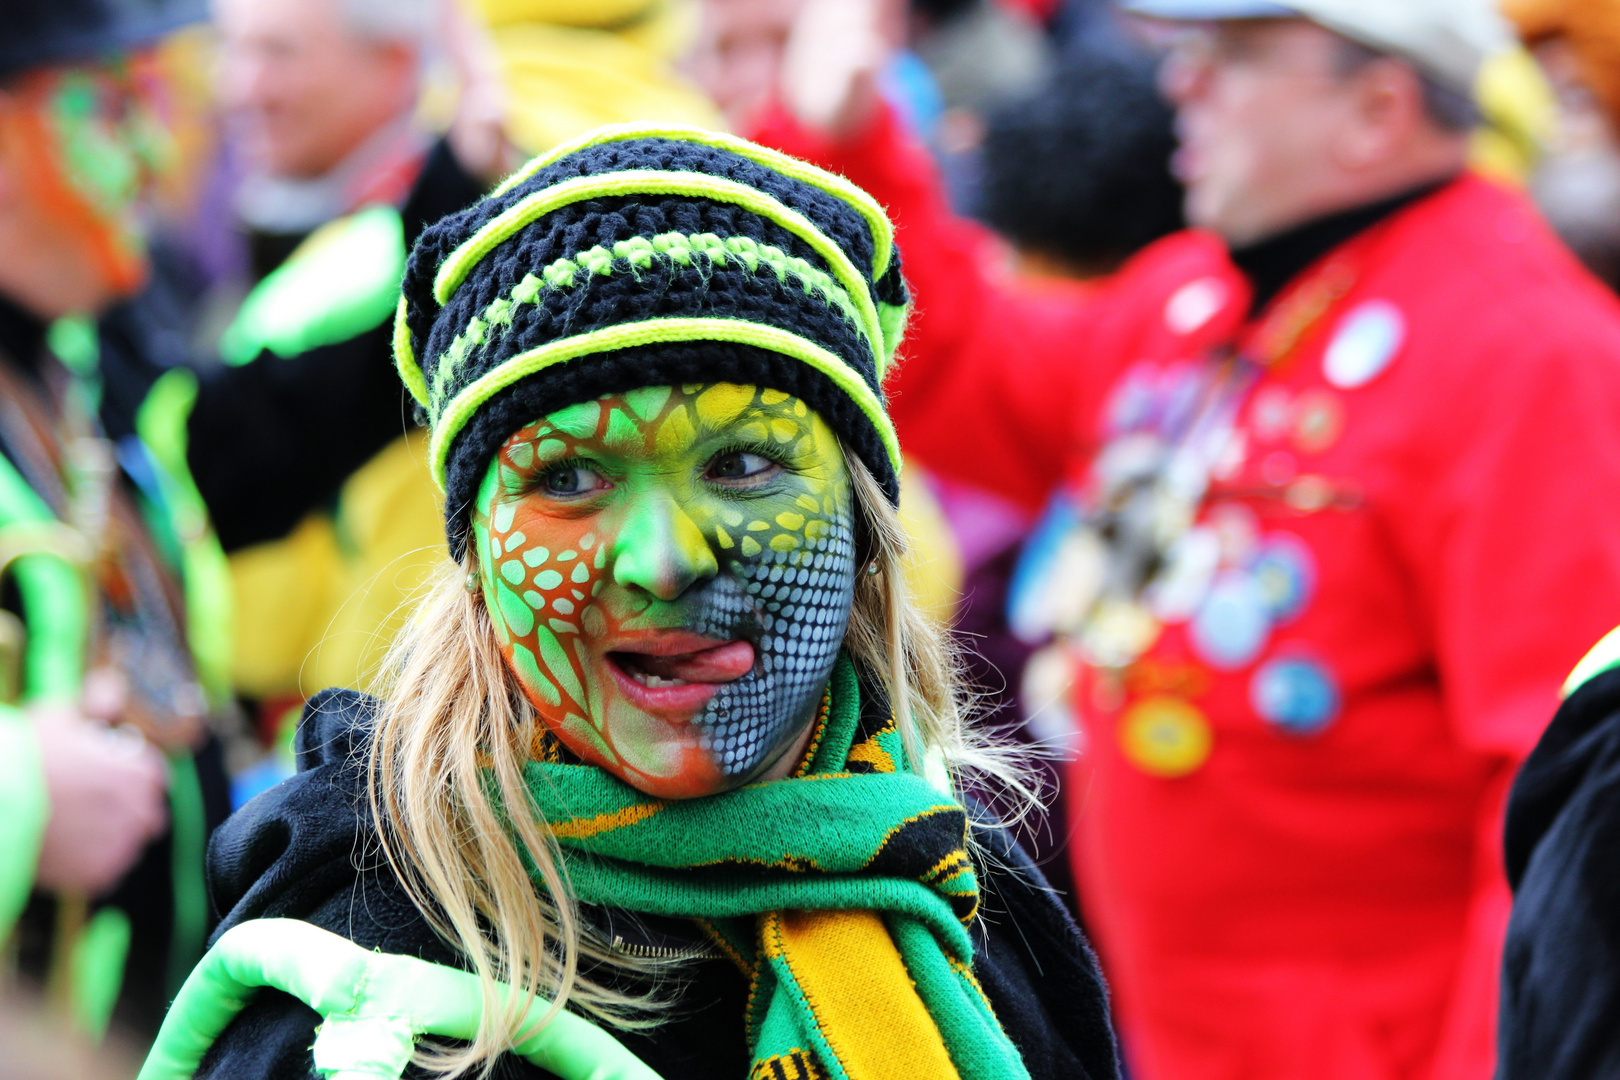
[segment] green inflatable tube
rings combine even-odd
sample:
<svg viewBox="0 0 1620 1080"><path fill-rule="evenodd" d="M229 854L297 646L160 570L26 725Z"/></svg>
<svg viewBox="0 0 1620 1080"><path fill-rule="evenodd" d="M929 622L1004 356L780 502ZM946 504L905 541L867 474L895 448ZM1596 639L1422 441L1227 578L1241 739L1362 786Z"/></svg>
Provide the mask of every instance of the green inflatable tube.
<svg viewBox="0 0 1620 1080"><path fill-rule="evenodd" d="M224 934L192 972L170 1009L137 1080L190 1080L212 1043L260 987L273 987L299 998L324 1017L312 1049L316 1068L332 1080L398 1080L410 1061L416 1039L425 1036L470 1040L475 1036L481 1014L480 985L475 975L406 956L368 951L338 935L295 919L261 919L240 924ZM574 1014L559 1011L540 1031L513 1047L513 1052L564 1080L661 1080L657 1075L605 1030ZM526 1019L533 1024L545 1015L550 1003L536 999Z"/></svg>

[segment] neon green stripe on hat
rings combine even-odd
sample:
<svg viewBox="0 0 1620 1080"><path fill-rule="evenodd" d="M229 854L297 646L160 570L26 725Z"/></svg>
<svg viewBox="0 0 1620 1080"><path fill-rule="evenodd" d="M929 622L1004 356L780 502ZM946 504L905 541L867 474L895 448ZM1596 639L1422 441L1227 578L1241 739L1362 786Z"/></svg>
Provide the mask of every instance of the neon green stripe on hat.
<svg viewBox="0 0 1620 1080"><path fill-rule="evenodd" d="M424 372L414 354L406 316L407 306L405 298L401 295L396 308L393 338L393 349L395 364L403 382L415 400L424 407L430 406L428 390Z"/></svg>
<svg viewBox="0 0 1620 1080"><path fill-rule="evenodd" d="M729 134L698 128L628 123L598 128L531 160L495 189L494 195L500 195L565 157L593 146L642 139L661 139L698 144L728 151L790 178L819 189L851 206L866 220L873 239L874 249L872 273L875 281L887 271L893 254L893 226L883 208L871 195L842 177L787 155Z"/></svg>
<svg viewBox="0 0 1620 1080"><path fill-rule="evenodd" d="M897 475L902 465L896 432L874 390L839 357L812 341L773 326L737 319L711 318L665 318L626 323L559 340L513 356L462 389L450 402L433 431L429 455L435 480L442 490L447 484L447 456L456 437L482 405L501 390L526 377L583 356L646 345L675 342L714 341L751 345L797 359L825 375L857 405L877 431Z"/></svg>
<svg viewBox="0 0 1620 1080"><path fill-rule="evenodd" d="M514 308L543 302L546 295L556 290L574 287L590 278L612 276L623 264L633 270L650 266L654 255L665 255L678 265L688 265L699 255L716 267L734 261L750 271L772 273L778 281L796 280L807 294L816 293L857 327L860 319L852 299L836 281L813 264L746 236L722 237L712 233L686 234L671 232L648 238L636 237L615 243L611 248L599 245L570 257L562 258L525 277L507 293L494 299L451 343L437 363L424 402L430 409L454 378L456 368L475 344L484 342L512 319ZM880 318L887 314L883 306L878 307ZM427 371L417 368L425 379Z"/></svg>
<svg viewBox="0 0 1620 1080"><path fill-rule="evenodd" d="M756 188L703 173L630 170L575 178L530 194L486 224L447 257L435 276L434 289L438 303L444 305L475 265L497 246L548 213L577 202L613 195L680 195L736 205L777 224L803 240L826 261L857 307L860 327L868 340L880 382L889 363L883 328L867 283L841 247L801 214Z"/></svg>

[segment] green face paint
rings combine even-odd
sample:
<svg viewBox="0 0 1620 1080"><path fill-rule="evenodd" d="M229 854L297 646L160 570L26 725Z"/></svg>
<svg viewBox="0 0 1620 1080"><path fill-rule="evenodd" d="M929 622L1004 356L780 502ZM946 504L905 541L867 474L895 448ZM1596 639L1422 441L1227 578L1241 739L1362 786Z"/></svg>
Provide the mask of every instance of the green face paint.
<svg viewBox="0 0 1620 1080"><path fill-rule="evenodd" d="M856 573L851 486L836 437L806 403L776 391L726 384L646 388L565 408L512 435L490 464L471 520L485 597L510 666L551 731L577 755L660 797L692 797L740 786L767 769L811 722L847 630Z"/></svg>
<svg viewBox="0 0 1620 1080"><path fill-rule="evenodd" d="M108 80L97 72L74 68L62 75L50 104L50 119L61 153L64 174L87 203L107 220L119 220L132 211L141 190L143 171L133 143L114 117Z"/></svg>
<svg viewBox="0 0 1620 1080"><path fill-rule="evenodd" d="M32 171L37 197L47 212L70 229L115 294L133 291L144 275L144 234L139 206L148 181L162 169L173 154L172 138L161 117L162 80L153 58L136 54L114 63L43 69L25 77L21 85L23 139L38 160Z"/></svg>

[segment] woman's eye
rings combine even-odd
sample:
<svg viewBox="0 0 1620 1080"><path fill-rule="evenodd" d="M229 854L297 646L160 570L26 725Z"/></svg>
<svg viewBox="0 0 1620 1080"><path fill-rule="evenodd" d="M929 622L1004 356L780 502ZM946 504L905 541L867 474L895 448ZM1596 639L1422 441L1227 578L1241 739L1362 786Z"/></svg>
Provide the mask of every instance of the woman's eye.
<svg viewBox="0 0 1620 1080"><path fill-rule="evenodd" d="M539 477L538 489L550 496L575 496L606 489L609 485L606 480L591 468L581 465L562 464L548 470Z"/></svg>
<svg viewBox="0 0 1620 1080"><path fill-rule="evenodd" d="M711 462L707 471L707 477L712 480L739 480L760 478L781 469L777 463L761 455L742 451L733 451L717 455Z"/></svg>

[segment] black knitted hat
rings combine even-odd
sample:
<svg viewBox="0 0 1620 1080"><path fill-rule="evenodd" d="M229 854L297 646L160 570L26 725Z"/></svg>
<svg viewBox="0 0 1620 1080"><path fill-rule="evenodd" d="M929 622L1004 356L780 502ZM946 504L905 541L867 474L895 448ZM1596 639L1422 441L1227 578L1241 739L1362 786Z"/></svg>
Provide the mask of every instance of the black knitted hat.
<svg viewBox="0 0 1620 1080"><path fill-rule="evenodd" d="M34 68L92 60L150 43L186 24L200 21L207 16L206 0L9 0L5 9L6 31L0 35L0 79Z"/></svg>
<svg viewBox="0 0 1620 1080"><path fill-rule="evenodd" d="M446 527L452 556L464 554L470 506L489 461L514 430L567 405L644 386L722 381L766 386L798 396L814 408L897 501L899 452L882 393L882 377L903 332L908 300L888 220L874 200L845 180L741 139L702 130L623 126L601 129L529 163L489 197L427 229L409 258L395 330L396 363L431 432L431 469L446 493Z"/></svg>

